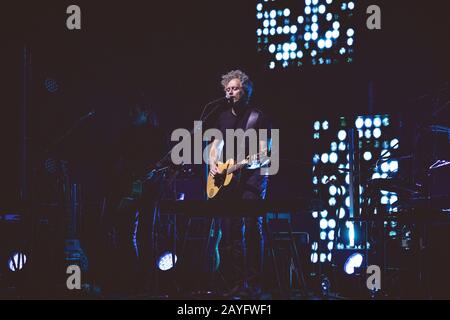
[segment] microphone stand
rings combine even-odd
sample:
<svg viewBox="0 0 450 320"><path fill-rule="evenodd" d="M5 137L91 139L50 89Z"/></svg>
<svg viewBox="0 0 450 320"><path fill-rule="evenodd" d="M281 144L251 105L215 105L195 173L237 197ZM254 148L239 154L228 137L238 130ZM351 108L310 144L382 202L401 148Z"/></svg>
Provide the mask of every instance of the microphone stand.
<svg viewBox="0 0 450 320"><path fill-rule="evenodd" d="M152 172L156 174L161 174L163 177L163 181L169 181L169 183L175 182L175 180L179 173L183 170L184 164L174 166L169 160L173 150L173 146L157 163L155 168ZM151 236L153 245L153 261L156 265L157 261L158 243L158 233L155 226L159 225L160 213L160 204L164 196L164 190L157 195L153 217L152 232ZM199 120L203 122L207 120L222 106L221 102L228 99L228 97L223 97L207 103L203 108ZM172 268L175 268L176 244L176 213L173 221L173 239ZM157 297L159 294L159 281L158 270L155 271L155 285L154 292ZM200 128L195 127L189 131L191 136ZM206 110L212 105L216 106L205 115ZM167 172L171 172L168 176L164 176ZM172 172L169 171L174 168Z"/></svg>

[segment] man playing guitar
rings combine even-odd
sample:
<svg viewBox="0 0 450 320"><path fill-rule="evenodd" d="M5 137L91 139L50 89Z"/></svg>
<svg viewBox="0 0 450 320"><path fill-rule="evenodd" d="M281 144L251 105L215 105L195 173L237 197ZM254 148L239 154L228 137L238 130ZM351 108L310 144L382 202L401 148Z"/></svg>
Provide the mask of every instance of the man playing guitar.
<svg viewBox="0 0 450 320"><path fill-rule="evenodd" d="M250 99L252 95L253 86L248 76L240 70L233 70L222 76L221 83L229 101L229 107L219 114L215 128L222 132L223 140L216 139L212 142L209 154L210 178L222 174L218 165L219 159L223 157L224 150L226 150L227 140L226 129L256 130L265 129L269 132L270 126L267 117L259 110L250 106ZM263 216L250 218L246 217L226 219L219 221L224 237L222 248L225 252L223 271L227 274L235 275L238 273L226 268L227 261L236 260L232 252L237 253L242 264L238 268L244 271L244 280L243 289L252 293L257 293L261 287L260 278L263 270L265 233L263 228L264 222ZM256 200L265 198L268 182L268 175L264 174L261 168L262 163L253 163L252 167L246 166L241 170L234 172L234 176L229 187L219 193L215 198L231 200L236 199L243 199ZM250 156L248 142L246 138L243 145L234 144L235 148L233 155L234 160L247 158ZM258 155L267 156L269 139L262 139L258 135ZM255 274L253 286L250 290L249 278ZM227 153L226 160L230 160Z"/></svg>

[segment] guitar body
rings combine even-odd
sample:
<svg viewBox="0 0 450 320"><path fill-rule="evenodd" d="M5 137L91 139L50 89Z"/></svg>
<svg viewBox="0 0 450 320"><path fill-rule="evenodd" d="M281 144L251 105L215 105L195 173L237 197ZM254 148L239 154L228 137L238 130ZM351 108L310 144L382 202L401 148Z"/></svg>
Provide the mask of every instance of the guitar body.
<svg viewBox="0 0 450 320"><path fill-rule="evenodd" d="M207 181L207 194L208 198L212 199L218 194L220 189L229 185L233 177L233 173L227 173L228 169L235 165L235 161L232 159L230 159L224 163L217 163L219 173L214 176L209 175Z"/></svg>

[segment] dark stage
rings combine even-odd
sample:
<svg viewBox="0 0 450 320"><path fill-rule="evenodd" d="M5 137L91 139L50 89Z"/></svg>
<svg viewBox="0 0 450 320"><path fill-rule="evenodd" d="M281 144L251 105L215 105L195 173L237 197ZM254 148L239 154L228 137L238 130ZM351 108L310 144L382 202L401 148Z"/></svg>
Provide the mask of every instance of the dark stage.
<svg viewBox="0 0 450 320"><path fill-rule="evenodd" d="M220 1L22 1L2 6L4 31L2 70L3 84L0 141L2 147L0 219L0 299L253 300L421 300L450 299L450 197L449 26L446 1L286 0L232 0Z"/></svg>

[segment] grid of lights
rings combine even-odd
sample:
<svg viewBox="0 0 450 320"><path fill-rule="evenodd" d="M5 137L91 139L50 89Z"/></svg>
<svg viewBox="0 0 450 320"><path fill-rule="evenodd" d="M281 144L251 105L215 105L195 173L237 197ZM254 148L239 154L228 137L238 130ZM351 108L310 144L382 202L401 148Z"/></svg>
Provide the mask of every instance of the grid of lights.
<svg viewBox="0 0 450 320"><path fill-rule="evenodd" d="M285 0L259 0L256 6L257 32L257 51L268 55L268 66L270 70L278 67L285 68L291 66L334 64L343 61L348 63L353 61L355 34L354 10L356 0L306 0L291 3Z"/></svg>
<svg viewBox="0 0 450 320"><path fill-rule="evenodd" d="M348 220L350 209L350 196L349 192L350 176L349 170L348 129L353 128L357 129L360 155L360 164L361 170L367 172L369 179L384 179L392 177L398 170L399 165L397 160L392 160L390 153L399 147L399 142L397 138L390 138L390 118L386 115L377 115L375 116L359 116L351 120L342 117L339 121L314 121L313 126L313 135L315 151L312 157L313 167L313 175L312 179L314 191L324 202L325 208L321 211L316 211L312 213L313 218L318 220L320 231L319 243L313 243L313 253L310 258L313 263L331 261L333 249L358 248L357 241L360 226ZM399 199L396 193L381 190L378 199L371 199L379 202L390 213L395 211L395 202ZM365 196L364 185L359 185L361 205ZM315 170L318 168L329 168L326 170Z"/></svg>

